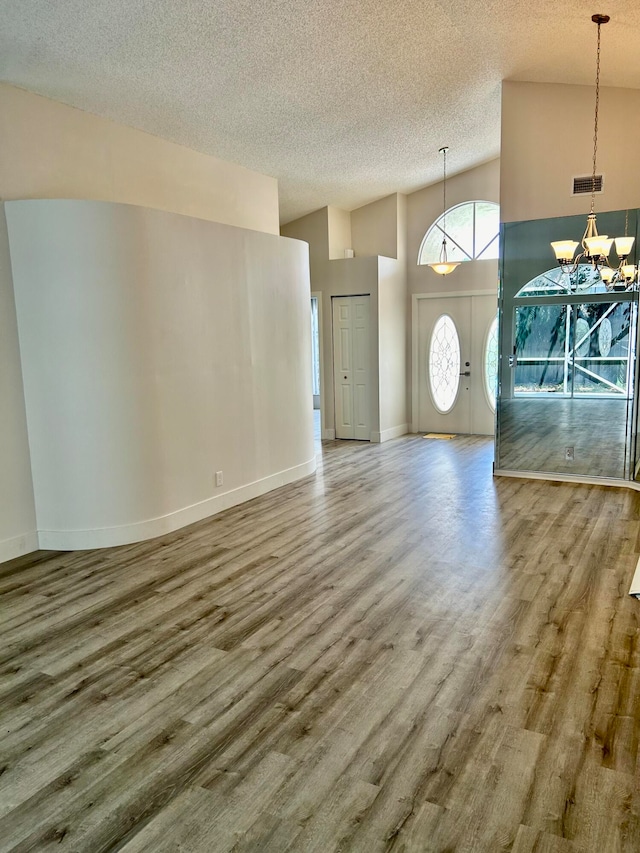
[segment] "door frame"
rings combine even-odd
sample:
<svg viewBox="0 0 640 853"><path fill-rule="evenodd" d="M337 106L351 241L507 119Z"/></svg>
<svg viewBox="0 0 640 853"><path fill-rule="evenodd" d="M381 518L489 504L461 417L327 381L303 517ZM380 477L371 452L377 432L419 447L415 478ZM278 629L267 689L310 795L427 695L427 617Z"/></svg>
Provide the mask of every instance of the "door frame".
<svg viewBox="0 0 640 853"><path fill-rule="evenodd" d="M316 298L318 306L318 327L319 349L319 363L320 403L320 428L321 440L324 439L323 430L325 406L325 384L323 372L324 372L324 356L323 333L323 318L322 314L323 298L323 291L310 291L310 298Z"/></svg>
<svg viewBox="0 0 640 853"><path fill-rule="evenodd" d="M450 291L412 294L411 311L411 344L412 348L411 367L411 432L417 432L419 417L419 349L418 341L419 331L418 301L424 299L436 299L481 296L491 296L498 297L498 287L494 289L483 289L459 291Z"/></svg>
<svg viewBox="0 0 640 853"><path fill-rule="evenodd" d="M379 437L375 440L374 435L380 436L372 430L375 421L373 392L375 384L373 378L377 372L373 349L374 337L373 339L371 321L374 306L373 293L364 293L331 293L329 298L331 307L331 363L332 369L331 373L333 401L333 439L335 439L337 430L335 368L335 332L334 315L335 305L334 300L345 299L367 298L369 307L367 324L368 344L368 407L369 437L365 439L345 439L360 441L379 441Z"/></svg>

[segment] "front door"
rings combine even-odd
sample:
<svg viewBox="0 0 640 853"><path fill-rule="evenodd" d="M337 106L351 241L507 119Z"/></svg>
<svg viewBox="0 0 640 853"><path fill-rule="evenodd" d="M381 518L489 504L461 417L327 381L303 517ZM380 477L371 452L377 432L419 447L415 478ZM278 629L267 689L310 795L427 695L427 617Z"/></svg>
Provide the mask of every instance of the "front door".
<svg viewBox="0 0 640 853"><path fill-rule="evenodd" d="M489 332L496 314L496 296L483 294L476 296L421 298L417 299L418 325L418 431L463 434L492 434L494 430L494 402L491 388L487 385L486 352Z"/></svg>

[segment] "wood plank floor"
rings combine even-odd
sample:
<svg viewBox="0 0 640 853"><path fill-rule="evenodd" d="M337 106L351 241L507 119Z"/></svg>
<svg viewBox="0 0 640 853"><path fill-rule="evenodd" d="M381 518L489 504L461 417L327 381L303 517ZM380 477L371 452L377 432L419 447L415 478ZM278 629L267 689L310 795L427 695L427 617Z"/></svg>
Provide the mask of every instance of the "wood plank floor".
<svg viewBox="0 0 640 853"><path fill-rule="evenodd" d="M491 477L492 443L475 437L433 442L411 435L382 445L326 442L319 474L153 542L95 552L37 555L0 566L1 677L0 850L5 851L319 851L511 851L515 853L640 852L639 740L640 736L640 604L626 595L640 551L640 496L622 490Z"/></svg>

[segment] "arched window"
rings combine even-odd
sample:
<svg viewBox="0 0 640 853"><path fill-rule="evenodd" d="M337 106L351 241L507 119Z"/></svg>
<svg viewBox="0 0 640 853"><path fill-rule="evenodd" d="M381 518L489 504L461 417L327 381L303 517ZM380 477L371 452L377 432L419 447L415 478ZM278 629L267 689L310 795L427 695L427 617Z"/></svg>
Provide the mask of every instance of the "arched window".
<svg viewBox="0 0 640 853"><path fill-rule="evenodd" d="M486 201L468 201L450 208L432 224L422 241L418 256L418 265L435 263L439 260L443 236L447 237L447 253L449 261L463 262L479 259L497 259L499 246L499 204Z"/></svg>
<svg viewBox="0 0 640 853"><path fill-rule="evenodd" d="M589 264L578 264L574 271L568 272L559 267L555 267L537 275L521 288L516 294L516 298L522 298L546 296L557 296L561 297L574 293L587 294L608 293L607 288L601 277L598 269Z"/></svg>

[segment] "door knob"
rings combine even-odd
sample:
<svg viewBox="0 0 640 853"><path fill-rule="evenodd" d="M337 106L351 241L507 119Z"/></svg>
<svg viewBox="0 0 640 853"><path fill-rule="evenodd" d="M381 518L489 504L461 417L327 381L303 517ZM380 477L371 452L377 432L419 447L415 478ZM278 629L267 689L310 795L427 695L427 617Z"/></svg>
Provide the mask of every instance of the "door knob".
<svg viewBox="0 0 640 853"><path fill-rule="evenodd" d="M458 375L465 376L470 376L471 374L471 372L467 370L467 371L462 372Z"/></svg>

